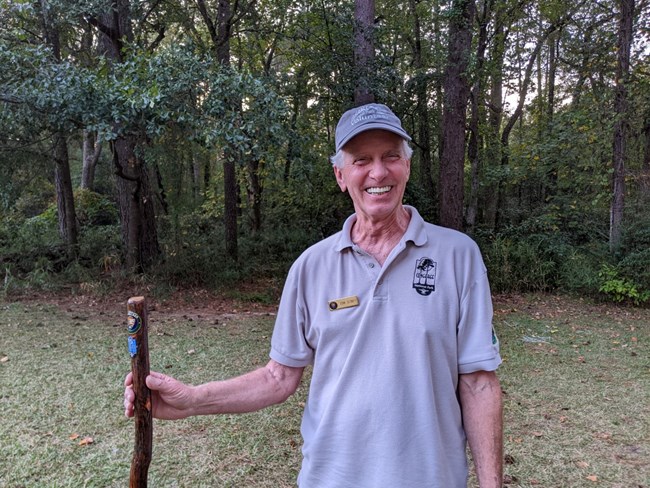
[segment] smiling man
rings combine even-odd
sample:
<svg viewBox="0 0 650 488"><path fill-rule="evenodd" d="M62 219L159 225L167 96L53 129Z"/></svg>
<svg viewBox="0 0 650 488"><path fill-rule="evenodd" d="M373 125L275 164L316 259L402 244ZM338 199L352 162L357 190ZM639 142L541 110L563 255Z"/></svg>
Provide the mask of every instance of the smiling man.
<svg viewBox="0 0 650 488"><path fill-rule="evenodd" d="M350 110L341 117L335 134L336 154L331 158L337 183L351 197L356 212L346 220L341 231L307 249L294 263L287 278L271 342L270 361L266 366L237 378L193 387L155 372L146 380L153 393L153 416L172 419L193 415L252 411L283 401L295 392L306 366L313 365L309 394L302 421L303 461L297 484L303 488L466 488L468 473L465 444L469 443L481 488L502 487L502 420L501 391L495 372L501 361L498 342L492 328L492 306L486 270L476 243L462 233L426 223L414 208L401 203L410 173L410 138L393 112L385 105L371 104ZM127 416L133 415L133 395L130 376L126 377L125 406Z"/></svg>

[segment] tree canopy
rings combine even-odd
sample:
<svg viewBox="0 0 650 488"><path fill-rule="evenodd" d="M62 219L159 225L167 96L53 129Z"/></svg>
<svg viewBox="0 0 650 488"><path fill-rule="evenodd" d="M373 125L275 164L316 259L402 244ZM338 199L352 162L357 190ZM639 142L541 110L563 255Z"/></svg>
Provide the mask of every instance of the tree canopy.
<svg viewBox="0 0 650 488"><path fill-rule="evenodd" d="M0 28L0 259L6 272L5 290L55 276L75 283L100 283L103 275L118 272L153 273L162 283L213 285L258 277L281 277L301 249L338 230L352 206L337 188L328 163L337 116L355 104L372 99L393 107L414 139L413 172L405 196L428 220L468 232L480 243L496 291L567 289L641 303L650 300L650 94L649 9L647 0L612 0L568 3L551 0L270 1L266 0L129 1L125 0L0 0Z"/></svg>

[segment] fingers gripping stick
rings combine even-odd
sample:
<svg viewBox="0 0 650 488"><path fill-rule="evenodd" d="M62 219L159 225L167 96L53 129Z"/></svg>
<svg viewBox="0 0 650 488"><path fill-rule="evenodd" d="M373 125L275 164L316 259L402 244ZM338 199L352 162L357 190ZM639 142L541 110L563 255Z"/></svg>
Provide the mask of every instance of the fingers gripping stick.
<svg viewBox="0 0 650 488"><path fill-rule="evenodd" d="M129 488L146 488L148 470L152 454L152 416L151 393L145 382L150 370L147 328L147 311L145 297L133 297L128 300L127 330L128 334L128 347L131 358L131 365L133 380L132 386L135 396L134 407L135 429L135 443L130 474Z"/></svg>

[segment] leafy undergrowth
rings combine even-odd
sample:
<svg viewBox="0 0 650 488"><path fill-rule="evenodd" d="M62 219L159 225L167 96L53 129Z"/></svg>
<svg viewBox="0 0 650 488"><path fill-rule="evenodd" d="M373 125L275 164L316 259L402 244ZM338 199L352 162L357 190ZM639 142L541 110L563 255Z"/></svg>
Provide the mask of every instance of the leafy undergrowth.
<svg viewBox="0 0 650 488"><path fill-rule="evenodd" d="M501 342L504 362L499 372L505 397L506 487L574 487L595 486L648 488L650 447L650 359L647 352L650 341L650 311L597 305L563 297L543 296L496 297L495 326ZM0 303L0 487L122 487L128 482L133 444L133 423L122 414L122 380L130 365L126 337L125 305L121 299L59 296ZM300 415L306 395L307 381L287 403L261 412L239 416L201 417L174 422L154 421L154 454L149 473L150 486L294 487L300 463ZM192 383L228 377L266 363L273 324L273 307L260 301L249 304L239 295L227 299L197 291L150 303L149 337L152 367Z"/></svg>

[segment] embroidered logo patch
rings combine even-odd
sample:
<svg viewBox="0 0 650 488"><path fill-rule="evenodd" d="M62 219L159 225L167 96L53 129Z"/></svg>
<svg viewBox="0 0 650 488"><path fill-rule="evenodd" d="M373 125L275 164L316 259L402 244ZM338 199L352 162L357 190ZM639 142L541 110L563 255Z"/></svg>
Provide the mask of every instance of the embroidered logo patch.
<svg viewBox="0 0 650 488"><path fill-rule="evenodd" d="M361 107L355 112L353 117L350 123L353 126L360 123L365 121L369 121L380 118L384 118L384 120L392 114L387 110L380 106L373 105L369 106L365 106Z"/></svg>
<svg viewBox="0 0 650 488"><path fill-rule="evenodd" d="M437 263L431 259L426 257L417 260L414 273L413 283L413 287L419 295L427 296L435 291L435 286L437 267Z"/></svg>

